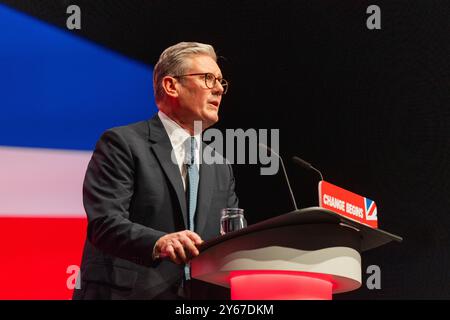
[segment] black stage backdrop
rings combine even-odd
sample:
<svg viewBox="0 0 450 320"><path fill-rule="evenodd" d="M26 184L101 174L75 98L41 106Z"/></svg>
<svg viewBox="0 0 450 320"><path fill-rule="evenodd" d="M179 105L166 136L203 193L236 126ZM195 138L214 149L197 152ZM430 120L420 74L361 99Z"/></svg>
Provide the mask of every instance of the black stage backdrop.
<svg viewBox="0 0 450 320"><path fill-rule="evenodd" d="M66 30L67 6L74 3L82 8L82 29L74 33L150 65L154 65L162 49L179 41L199 41L213 44L221 57L222 72L231 83L229 94L223 100L218 128L280 128L280 151L285 159L296 197L301 207L317 205L317 175L293 166L288 158L296 154L323 170L325 180L373 199L377 202L380 228L405 237L402 244L393 243L364 254L363 280L367 279L365 267L375 264L381 267L381 290L369 290L364 286L356 292L339 295L335 299L450 299L449 181L450 127L450 6L448 1L418 0L369 1L365 0L225 1L175 1L171 0L141 1L108 0L104 1L21 0L2 2ZM251 224L289 211L292 207L283 175L260 176L258 165L234 165L240 204ZM375 4L381 8L381 30L367 30L367 6Z"/></svg>

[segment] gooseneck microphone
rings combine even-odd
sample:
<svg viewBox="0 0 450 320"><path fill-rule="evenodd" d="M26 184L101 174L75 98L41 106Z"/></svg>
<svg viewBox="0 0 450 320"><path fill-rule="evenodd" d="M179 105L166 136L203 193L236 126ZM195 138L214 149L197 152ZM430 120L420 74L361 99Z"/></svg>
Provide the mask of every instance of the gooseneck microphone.
<svg viewBox="0 0 450 320"><path fill-rule="evenodd" d="M289 180L284 164L282 157L280 155L264 144L263 143L259 143L259 145L260 147L269 151L277 156L280 160L281 164L287 184L290 194L295 210L299 210L298 209L295 198L293 194Z"/></svg>
<svg viewBox="0 0 450 320"><path fill-rule="evenodd" d="M292 161L296 164L304 168L309 170L313 170L319 174L322 181L323 179L324 181L322 173L317 169L314 167L308 162L296 156L294 156L293 158L292 156Z"/></svg>

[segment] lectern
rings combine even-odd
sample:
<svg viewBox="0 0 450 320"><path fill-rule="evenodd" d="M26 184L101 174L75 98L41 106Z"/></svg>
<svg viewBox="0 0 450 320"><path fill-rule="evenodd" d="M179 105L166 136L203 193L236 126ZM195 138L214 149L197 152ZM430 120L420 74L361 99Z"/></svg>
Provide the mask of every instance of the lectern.
<svg viewBox="0 0 450 320"><path fill-rule="evenodd" d="M251 225L247 228L224 235L204 243L200 248L200 255L191 261L191 273L192 277L209 283L230 288L231 299L244 300L253 300L332 299L333 294L351 291L361 287L361 253L386 244L391 241L402 241L402 238L379 229L375 229L319 207L312 207L291 212Z"/></svg>

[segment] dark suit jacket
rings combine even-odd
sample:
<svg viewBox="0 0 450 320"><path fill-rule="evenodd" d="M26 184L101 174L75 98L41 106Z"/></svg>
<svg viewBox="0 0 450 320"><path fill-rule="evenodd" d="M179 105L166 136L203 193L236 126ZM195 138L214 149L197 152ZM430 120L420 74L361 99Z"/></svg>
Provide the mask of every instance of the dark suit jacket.
<svg viewBox="0 0 450 320"><path fill-rule="evenodd" d="M152 119L125 126L110 129L103 134L97 144L86 173L83 190L83 200L88 219L87 236L84 248L81 266L81 289L75 290L73 299L172 299L180 285L183 275L183 266L164 260L152 261L152 252L156 241L165 234L187 229L187 211L186 198L179 169L171 160L172 147L168 136L158 116L156 114ZM220 228L220 212L223 207L238 207L233 173L230 164L219 164L209 165L201 163L200 168L200 177L197 209L195 217L195 231L205 240L218 237Z"/></svg>

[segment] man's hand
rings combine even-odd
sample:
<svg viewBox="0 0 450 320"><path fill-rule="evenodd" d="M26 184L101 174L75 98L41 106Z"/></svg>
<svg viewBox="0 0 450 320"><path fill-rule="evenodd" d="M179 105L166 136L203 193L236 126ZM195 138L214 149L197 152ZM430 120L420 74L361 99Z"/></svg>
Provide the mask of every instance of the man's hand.
<svg viewBox="0 0 450 320"><path fill-rule="evenodd" d="M154 251L155 257L162 258L166 258L173 262L177 264L186 263L191 259L199 255L199 252L196 246L200 245L203 241L197 233L187 230L171 233L163 236L157 240Z"/></svg>

